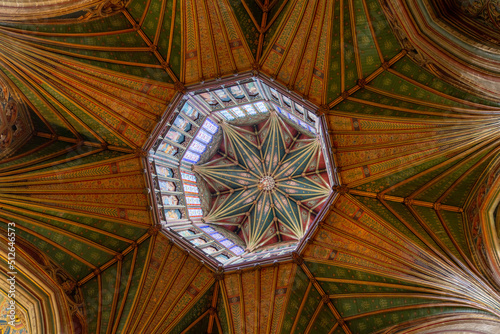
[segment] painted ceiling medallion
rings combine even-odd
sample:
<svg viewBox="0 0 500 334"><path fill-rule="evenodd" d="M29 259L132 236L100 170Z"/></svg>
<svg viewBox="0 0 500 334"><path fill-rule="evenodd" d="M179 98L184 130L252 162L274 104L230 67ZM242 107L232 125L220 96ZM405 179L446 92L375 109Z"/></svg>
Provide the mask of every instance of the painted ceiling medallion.
<svg viewBox="0 0 500 334"><path fill-rule="evenodd" d="M244 241L246 251L252 252L260 247L283 242L297 241L301 239L314 220L330 192L330 186L320 143L317 137L305 134L288 124L275 112L271 112L268 119L255 125L237 126L226 123L221 124L223 138L216 154L206 163L193 166L193 171L203 179L210 190L211 196L210 211L203 216L206 223L222 227L236 234Z"/></svg>

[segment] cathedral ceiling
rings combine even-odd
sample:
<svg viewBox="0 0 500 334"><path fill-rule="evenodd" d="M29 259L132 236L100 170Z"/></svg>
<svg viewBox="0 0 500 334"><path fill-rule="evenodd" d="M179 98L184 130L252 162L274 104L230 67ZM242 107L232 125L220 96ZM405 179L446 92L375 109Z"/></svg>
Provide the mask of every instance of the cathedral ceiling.
<svg viewBox="0 0 500 334"><path fill-rule="evenodd" d="M33 124L34 134L19 150L0 161L0 227L5 231L7 222L16 222L18 237L53 262L84 297L85 333L336 333L419 332L427 323L426 334L448 329L448 324L487 333L499 326L500 298L492 264L486 255L495 251L490 218L477 219L498 192L498 104L449 83L415 62L411 51L402 47L377 0L277 0L271 1L133 0L123 9L85 18L59 18L41 23L2 21L0 28L0 73L18 88ZM191 248L183 249L156 226L145 168L145 150L168 119L171 107L189 88L231 77L236 80L245 73L264 76L315 104L329 131L333 160L342 185L334 187L335 198L316 232L304 241L292 261L229 272L216 271L193 257ZM44 293L32 290L37 299ZM39 333L52 333L50 326ZM36 255L25 253L27 261ZM68 317L79 315L73 309Z"/></svg>

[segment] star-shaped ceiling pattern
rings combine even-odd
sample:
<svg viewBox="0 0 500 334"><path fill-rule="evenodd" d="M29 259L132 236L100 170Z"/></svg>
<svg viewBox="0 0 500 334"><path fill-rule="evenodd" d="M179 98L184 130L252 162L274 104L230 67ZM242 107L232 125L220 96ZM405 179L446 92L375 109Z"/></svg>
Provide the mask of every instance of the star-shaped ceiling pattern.
<svg viewBox="0 0 500 334"><path fill-rule="evenodd" d="M209 184L214 198L210 211L203 218L208 223L223 226L236 233L244 240L248 251L253 251L260 247L280 242L300 240L317 215L330 191L329 183L319 137L312 137L287 124L276 112L272 112L267 120L253 126L236 126L225 123L221 124L223 138L220 149L207 163L193 166L193 170Z"/></svg>
<svg viewBox="0 0 500 334"><path fill-rule="evenodd" d="M40 333L71 332L78 327L89 333L321 333L438 332L438 323L488 334L499 330L498 239L495 222L488 216L500 189L499 104L447 78L437 66L420 67L415 61L416 53L407 40L400 44L391 25L396 18L385 15L386 0L281 0L271 1L133 0L113 15L86 20L5 21L0 17L0 68L10 85L18 87L36 132L24 146L0 161L0 220L3 242L8 222L16 221L17 237L32 248L21 255L32 267L41 252L71 279L68 285L84 295L80 313L66 303L54 303L45 296L68 295L56 278L47 279L44 291L29 288L40 286L35 274L19 277L19 284L46 308L64 315L59 323L47 310L49 321L40 324ZM342 186L336 188L334 201L317 230L289 262L220 273L185 250L186 243L171 244L169 231L159 233L144 173L144 150L161 130L187 86L197 89L212 79L235 80L234 75L248 76L251 69L255 75L264 75L315 104L327 124L333 155ZM461 61L461 66L474 70L470 57ZM443 53L444 61L455 64L455 56ZM491 85L499 75L480 78ZM33 271L54 272L44 264Z"/></svg>

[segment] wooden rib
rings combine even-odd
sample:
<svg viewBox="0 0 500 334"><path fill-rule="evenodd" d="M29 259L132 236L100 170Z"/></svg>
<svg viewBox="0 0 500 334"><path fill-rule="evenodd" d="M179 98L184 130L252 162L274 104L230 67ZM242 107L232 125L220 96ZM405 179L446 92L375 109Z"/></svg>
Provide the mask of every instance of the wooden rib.
<svg viewBox="0 0 500 334"><path fill-rule="evenodd" d="M323 91L322 101L323 106L328 104L327 97L328 99L328 86L330 69L331 49L331 45L333 25L334 15L335 2L340 0L331 0L331 5L329 10L327 31L327 37L325 60L325 69L322 93ZM311 73L311 78L307 81L305 93L308 94L310 87L312 79L312 71ZM319 45L319 40L315 49L317 50L317 46ZM325 5L326 6L328 5L328 0ZM321 33L318 38L321 39ZM325 11L326 13L326 7Z"/></svg>
<svg viewBox="0 0 500 334"><path fill-rule="evenodd" d="M426 101L393 93L388 92L378 88L371 86L365 86L366 89L375 93L395 99L402 101L411 103L427 107L430 107L447 111L451 111L464 114L473 115L477 115L494 117L498 117L496 114L488 111L484 111L476 109L472 109L459 107L450 106ZM449 116L446 113L445 116ZM443 116L443 114L440 115Z"/></svg>
<svg viewBox="0 0 500 334"><path fill-rule="evenodd" d="M228 326L230 331L230 333L234 333L234 328L232 312L231 311L227 294L227 290L225 284L225 280L222 280L221 288L223 301L224 301L224 307L227 317Z"/></svg>
<svg viewBox="0 0 500 334"><path fill-rule="evenodd" d="M211 306L213 310L216 310L218 299L218 295L220 287L220 282L218 281L216 281L212 298ZM217 314L215 313L210 315L210 317L207 332L210 334L213 332L213 327Z"/></svg>
<svg viewBox="0 0 500 334"><path fill-rule="evenodd" d="M172 47L173 43L173 39L175 24L176 8L177 4L177 0L173 0L172 15L171 19L171 23L169 35L169 42L167 54L166 58L166 62L169 64L170 64L170 60Z"/></svg>
<svg viewBox="0 0 500 334"><path fill-rule="evenodd" d="M206 316L209 314L209 310L207 310L201 315L185 329L180 333L183 334L188 333L191 328L192 328ZM210 333L212 332L207 332Z"/></svg>
<svg viewBox="0 0 500 334"><path fill-rule="evenodd" d="M64 253L68 254L73 257L80 262L81 262L91 269L96 269L96 266L87 261L76 254L63 247L57 243L34 231L23 226L19 224L16 224L16 228L34 236L46 242L62 251ZM0 221L7 224L12 222L4 218L0 217ZM3 214L3 210L0 209L0 214Z"/></svg>
<svg viewBox="0 0 500 334"><path fill-rule="evenodd" d="M255 292L255 308L254 313L255 311L254 325L255 323L254 330L254 334L258 334L260 330L260 311L261 289L261 269L259 268L254 272L255 274L256 287Z"/></svg>
<svg viewBox="0 0 500 334"><path fill-rule="evenodd" d="M384 72L384 68L382 67L377 68L372 74L365 78L365 84L370 82ZM407 50L403 50L386 63L391 66L407 54ZM343 96L339 96L328 104L329 109L331 109L346 99L347 98ZM356 85L347 91L348 95L350 95L362 88L358 85ZM341 35L341 49L343 49L343 35ZM344 86L340 91L345 92L345 83ZM341 61L343 61L344 57L342 52L341 57ZM341 79L342 81L345 75L341 74ZM345 64L341 65L345 67ZM341 2L344 0L340 0ZM342 15L341 18L342 21ZM367 87L369 86L364 86Z"/></svg>
<svg viewBox="0 0 500 334"><path fill-rule="evenodd" d="M345 51L344 30L344 0L339 0L340 2L339 8L340 10L340 25L339 23L340 31L340 63L341 63L340 67L341 87L340 91L343 92L345 91ZM334 106L330 106L330 110L332 107Z"/></svg>
<svg viewBox="0 0 500 334"><path fill-rule="evenodd" d="M60 223L67 224L78 227L107 236L107 237L126 242L130 244L134 242L130 239L120 236L115 233L110 232L88 225L67 219L54 216L40 212L33 211L20 207L12 206L5 203L11 202L0 198L0 207L18 211L24 214L34 214L38 217L44 218L60 222ZM47 207L38 205L34 207L42 209Z"/></svg>
<svg viewBox="0 0 500 334"><path fill-rule="evenodd" d="M203 267L201 263L198 263L194 271L188 280L183 284L181 291L183 292L177 295L172 303L165 312L162 317L160 321L156 325L151 333L155 333L169 314L179 301L179 300L183 295L197 276L201 269ZM154 319L158 314L158 312L171 290L180 272L186 263L185 260L181 267L179 267L180 270L175 273L172 277L172 284L168 288L164 290L164 293L162 297L156 305L142 328L143 331L151 326ZM190 257L186 253L185 259L186 260ZM170 327L174 324L170 324L169 328ZM202 294L199 294L201 298Z"/></svg>
<svg viewBox="0 0 500 334"><path fill-rule="evenodd" d="M348 317L344 318L347 321L353 320L358 318L370 316L383 313L397 311L401 311L405 310L422 308L427 307L436 307L434 308L443 307L464 307L470 305L464 305L460 303L430 303L426 304L421 304L402 306L385 309L367 312Z"/></svg>
<svg viewBox="0 0 500 334"><path fill-rule="evenodd" d="M77 234L69 231L35 219L19 214L4 210L5 205L0 205L0 213L6 216L14 219L18 219L24 222L49 230L58 234L63 235L68 237L79 241L92 247L114 256L118 254L117 252L89 239L84 238ZM27 211L26 209L22 211Z"/></svg>
<svg viewBox="0 0 500 334"><path fill-rule="evenodd" d="M212 54L212 60L214 67L216 70L216 77L220 77L221 75L217 52L216 49L216 44L214 40L214 35L212 29L212 24L210 16L210 14L207 3L207 0L197 0L202 2L202 10L204 10L206 19L206 23L208 27L210 46L210 47ZM221 30L223 30L222 23L221 21Z"/></svg>
<svg viewBox="0 0 500 334"><path fill-rule="evenodd" d="M140 300L140 296L143 290L150 266L151 260L153 256L153 251L156 244L160 239L158 236L152 236L149 246L146 259L139 282L138 290L137 291L132 302L132 306L129 312L130 315L134 315L137 310L138 306L138 301ZM169 243L162 262L159 267L159 270L162 269L166 260L170 254L171 246L172 248L172 243ZM131 316L127 316L124 326L125 333L129 327L131 323ZM158 272L154 279L157 280ZM154 281L152 286L155 285Z"/></svg>
<svg viewBox="0 0 500 334"><path fill-rule="evenodd" d="M214 6L216 10L217 19L218 19L220 23L224 41L229 54L229 58L231 62L233 69L234 73L238 70L236 64L233 53L230 46L228 34L226 30L227 28L224 23L220 9L218 3L214 2Z"/></svg>
<svg viewBox="0 0 500 334"><path fill-rule="evenodd" d="M265 28L267 21L268 14L268 10L264 10L259 31L259 36L257 49L256 60L257 64L260 60L260 59L262 52L264 41ZM269 7L269 0L265 0L265 6Z"/></svg>
<svg viewBox="0 0 500 334"><path fill-rule="evenodd" d="M308 323L308 325L305 330L304 334L309 334L316 319L318 315L322 309L324 305L325 304L321 301L320 301L316 309Z"/></svg>
<svg viewBox="0 0 500 334"><path fill-rule="evenodd" d="M418 160L414 160L406 165L406 167L411 167L423 164L431 160L451 154L455 154L461 151L463 152L457 155L452 158L428 169L423 172L428 173L438 168L442 167L443 164L449 163L453 160L461 158L462 155L467 154L467 152L475 149L473 148L466 148L469 147L478 143L474 142L482 141L480 139L472 141L457 146L449 148L445 150L431 154L421 158ZM370 176L364 178L352 181L348 186L353 188L358 186L386 176L394 173L394 168L392 168ZM421 172L412 177L400 182L408 182L420 176ZM393 186L382 191L382 195L395 188L396 188L394 184ZM467 149L467 151L462 150ZM399 183L396 185L399 186Z"/></svg>
<svg viewBox="0 0 500 334"><path fill-rule="evenodd" d="M279 36L282 32L286 24L286 23L289 19L297 4L298 0L291 0L289 1L294 1L294 4L290 6L290 7L287 13L286 12L286 17L284 17L280 23L278 28L272 38L262 56L261 60L262 64L263 64L271 51L272 47L276 42L279 38ZM283 2L286 3L286 1ZM266 29L268 29L267 26Z"/></svg>
<svg viewBox="0 0 500 334"><path fill-rule="evenodd" d="M267 24L263 30L263 32L266 32L271 27L274 22L279 16L281 12L287 3L289 1L282 1L280 7L275 14ZM278 0L273 0L273 2L270 6L269 8L271 8L276 4Z"/></svg>
<svg viewBox="0 0 500 334"><path fill-rule="evenodd" d="M74 145L69 147L48 155L29 161L12 166L8 166L0 168L0 172L5 176L10 175L20 174L39 169L55 166L62 164L66 162L72 161L101 152L104 149L99 149L68 158L57 161L48 162L43 164L41 162L47 161L51 159L76 150L78 146Z"/></svg>
<svg viewBox="0 0 500 334"><path fill-rule="evenodd" d="M304 4L302 10L301 8L300 18L297 22L296 26L293 29L293 31L287 40L288 45L287 43L284 53L280 59L275 71L275 75L277 76L281 69L286 59L291 48L294 43L293 43L297 36L297 33L301 25L301 23L304 19L305 11L306 13L307 4ZM315 4L316 3L320 0L315 0ZM269 46L272 47L272 45Z"/></svg>
<svg viewBox="0 0 500 334"><path fill-rule="evenodd" d="M294 85L295 80L302 62L304 54L310 41L309 40L310 35L312 31L312 28L314 24L319 4L321 0L315 0L313 10L311 16L310 22L309 22L306 35L301 44L300 50L300 55L298 56L294 66L292 72L289 82L289 85ZM315 61L311 63L312 71L314 71ZM316 42L316 46L315 50L317 55L317 44L320 38L318 38ZM321 19L320 26L319 30L321 31L323 25ZM324 8L322 12L322 16L324 18L325 10ZM326 0L324 0L324 1L326 5ZM308 6L310 3L308 1Z"/></svg>
<svg viewBox="0 0 500 334"><path fill-rule="evenodd" d="M171 334L174 326L177 325L182 318L192 311L192 308L203 296L212 286L215 280L213 277L212 277L205 286L188 304L184 310L161 332L163 334ZM184 296L187 290L192 283L197 277L199 273L203 266L200 264L197 268L193 276L185 286L186 287L181 294L178 295L170 307L165 313L159 322L156 326L152 333L157 333L159 327L163 324L167 317L173 310L182 297Z"/></svg>
<svg viewBox="0 0 500 334"><path fill-rule="evenodd" d="M409 198L413 199L425 190L439 182L444 178L455 172L458 169L462 167L470 161L474 159L485 152L482 151L490 149L491 151L491 146L485 146L487 147L482 147L473 152L472 151L470 156L464 157L463 161L461 161L452 166L442 173L438 175L420 187L410 194ZM498 147L492 151L496 152L500 149Z"/></svg>
<svg viewBox="0 0 500 334"><path fill-rule="evenodd" d="M448 188L437 200L436 203L441 203L449 194L457 186L462 182L462 180L466 178L473 170L477 168L488 159L492 156L497 154L500 148L495 148L495 149L486 154L486 155L477 162L472 166L464 173L450 186ZM443 206L442 204L441 209L443 209L444 205Z"/></svg>
<svg viewBox="0 0 500 334"><path fill-rule="evenodd" d="M102 312L103 300L102 291L103 293L102 284L102 277L100 273L97 275L98 287L98 296L99 294L98 301L98 312L97 317L96 334L100 334L101 323L102 317Z"/></svg>
<svg viewBox="0 0 500 334"><path fill-rule="evenodd" d="M120 259L117 264L117 272L115 284L115 288L113 296L113 299L108 322L106 333L107 334L111 333L112 327L112 323L115 319L115 315L118 301L120 296L120 292L121 274L123 262ZM123 298L126 298L125 294Z"/></svg>
<svg viewBox="0 0 500 334"><path fill-rule="evenodd" d="M11 69L10 73L23 83L25 86L27 88L43 102L47 107L68 129L68 130L74 134L76 138L81 139L81 135L79 133L53 105L48 102L44 96L40 92L40 91L45 93L44 95L49 95L52 101L56 100L32 79L23 72L9 61L2 56L0 56L0 63L6 67ZM104 143L104 140L99 137L94 131L90 131L97 139ZM37 109L26 96L26 102L30 101L29 104L34 110L38 110ZM67 109L63 108L64 112L65 110L69 114ZM76 118L73 114L72 118L76 120ZM60 108L62 104L57 103Z"/></svg>
<svg viewBox="0 0 500 334"><path fill-rule="evenodd" d="M240 298L240 306L241 326L242 333L246 333L245 305L244 302L243 286L242 281L242 272L240 272L236 275L238 275L238 282Z"/></svg>
<svg viewBox="0 0 500 334"><path fill-rule="evenodd" d="M381 193L383 195L413 180L431 172L442 167L444 167L457 160L459 160L474 152L478 149L474 145L478 145L479 147L488 145L489 143L497 140L497 138L492 136L486 141L483 141L486 139L486 135L483 134L470 141L462 147L451 148L441 152L433 157L431 156L424 160L419 163L423 163L431 158L435 158L438 156L443 156L443 153L447 153L456 152L460 150L464 150L460 153L455 155L451 158L410 177L393 185L388 188L384 189ZM495 134L495 131L491 132Z"/></svg>
<svg viewBox="0 0 500 334"><path fill-rule="evenodd" d="M494 107L473 102L462 99L446 94L435 89L427 85L425 85L413 79L408 77L393 69L389 68L388 72L420 88L430 92L434 94L452 101L463 104L468 105L473 108L481 108L493 111L497 111L496 116L500 111L500 107Z"/></svg>
<svg viewBox="0 0 500 334"><path fill-rule="evenodd" d="M258 31L260 31L261 28L260 27L253 15L246 2L246 0L241 0L241 4L242 3L244 7L251 19Z"/></svg>
<svg viewBox="0 0 500 334"><path fill-rule="evenodd" d="M167 1L162 1L162 2L158 19L157 29L156 30L153 42L153 45L157 46L160 36L164 18L166 5Z"/></svg>
<svg viewBox="0 0 500 334"><path fill-rule="evenodd" d="M168 258L169 258L173 244L169 244L165 255L164 256L160 265L146 297L145 300L148 304L153 294L154 293L158 293L158 291L154 291L157 284L159 280L162 275L163 270ZM134 332L139 323L139 321L142 317L144 313L146 308L146 304L141 304L141 310L138 315L133 324L129 324L129 326L132 325L129 332ZM188 255L185 255L176 268L173 274L169 279L166 286L168 287L172 282L174 278L175 274L177 274L180 269L185 261ZM134 301L135 305L134 306L134 310L139 305L135 304L139 301L139 294L137 294L136 301ZM147 269L145 267L144 272L147 272ZM141 282L145 282L142 279ZM126 328L128 329L128 325Z"/></svg>
<svg viewBox="0 0 500 334"><path fill-rule="evenodd" d="M142 26L144 22L145 18L147 15L151 2L151 0L147 0L146 4L144 6L144 10L138 23L140 27L141 26ZM128 14L128 10L126 7L125 10Z"/></svg>
<svg viewBox="0 0 500 334"><path fill-rule="evenodd" d="M290 334L293 334L295 330L297 325L302 311L304 307L310 291L312 287L312 283L310 280L309 282L305 292L302 300L294 320L292 327L290 331Z"/></svg>
<svg viewBox="0 0 500 334"><path fill-rule="evenodd" d="M116 334L124 309L126 302L128 298L128 294L131 286L133 274L135 269L135 265L137 258L138 251L138 247L135 247L130 270L129 275L128 277L123 299L117 314L115 318L115 322L112 328L111 333L112 334Z"/></svg>
<svg viewBox="0 0 500 334"><path fill-rule="evenodd" d="M350 23L352 32L352 36L354 52L357 72L358 74L358 79L362 79L363 75L359 50L356 32L356 19L354 11L354 1L350 0L349 3L349 7Z"/></svg>
<svg viewBox="0 0 500 334"><path fill-rule="evenodd" d="M373 198L378 198L380 193L370 192L354 189L349 189L349 194ZM387 201L402 203L404 203L405 198L404 197L389 195L385 195L381 197L381 198ZM446 211L456 212L458 213L463 211L463 208L449 205L441 205L440 209ZM431 208L433 208L435 204L434 202L431 202L419 200L414 200L413 205L417 206L421 206Z"/></svg>
<svg viewBox="0 0 500 334"><path fill-rule="evenodd" d="M337 322L341 323L341 325L345 333L346 334L352 334L351 330L350 329L346 324L342 316L341 315L330 300L328 300L327 305L330 310L337 320ZM301 267L308 277L313 283L314 286L317 291L322 297L326 295L325 291L324 290L307 266L305 262L302 262Z"/></svg>
<svg viewBox="0 0 500 334"><path fill-rule="evenodd" d="M276 296L275 295L277 286L277 282L279 270L279 266L274 267L273 281L272 288L270 298L270 305L269 309L270 311L268 319L265 333L271 333L271 328L273 317L275 316L274 311L274 304Z"/></svg>
<svg viewBox="0 0 500 334"><path fill-rule="evenodd" d="M377 41L376 35L374 30L373 25L368 7L366 3L366 0L362 0L362 3L369 27L379 58L382 63L384 62L384 57L382 53L379 45Z"/></svg>

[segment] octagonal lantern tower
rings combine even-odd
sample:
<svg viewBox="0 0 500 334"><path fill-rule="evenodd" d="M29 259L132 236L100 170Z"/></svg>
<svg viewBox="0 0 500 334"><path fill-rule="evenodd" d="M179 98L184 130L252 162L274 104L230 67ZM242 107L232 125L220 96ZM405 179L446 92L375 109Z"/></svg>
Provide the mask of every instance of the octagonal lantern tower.
<svg viewBox="0 0 500 334"><path fill-rule="evenodd" d="M223 266L243 266L261 261L279 260L291 254L315 225L332 194L332 186L336 184L325 140L323 121L312 112L311 105L286 95L284 91L265 79L249 78L215 87L194 90L186 95L175 108L175 113L150 150L149 161L155 201L161 223L177 241L189 246L208 261Z"/></svg>

